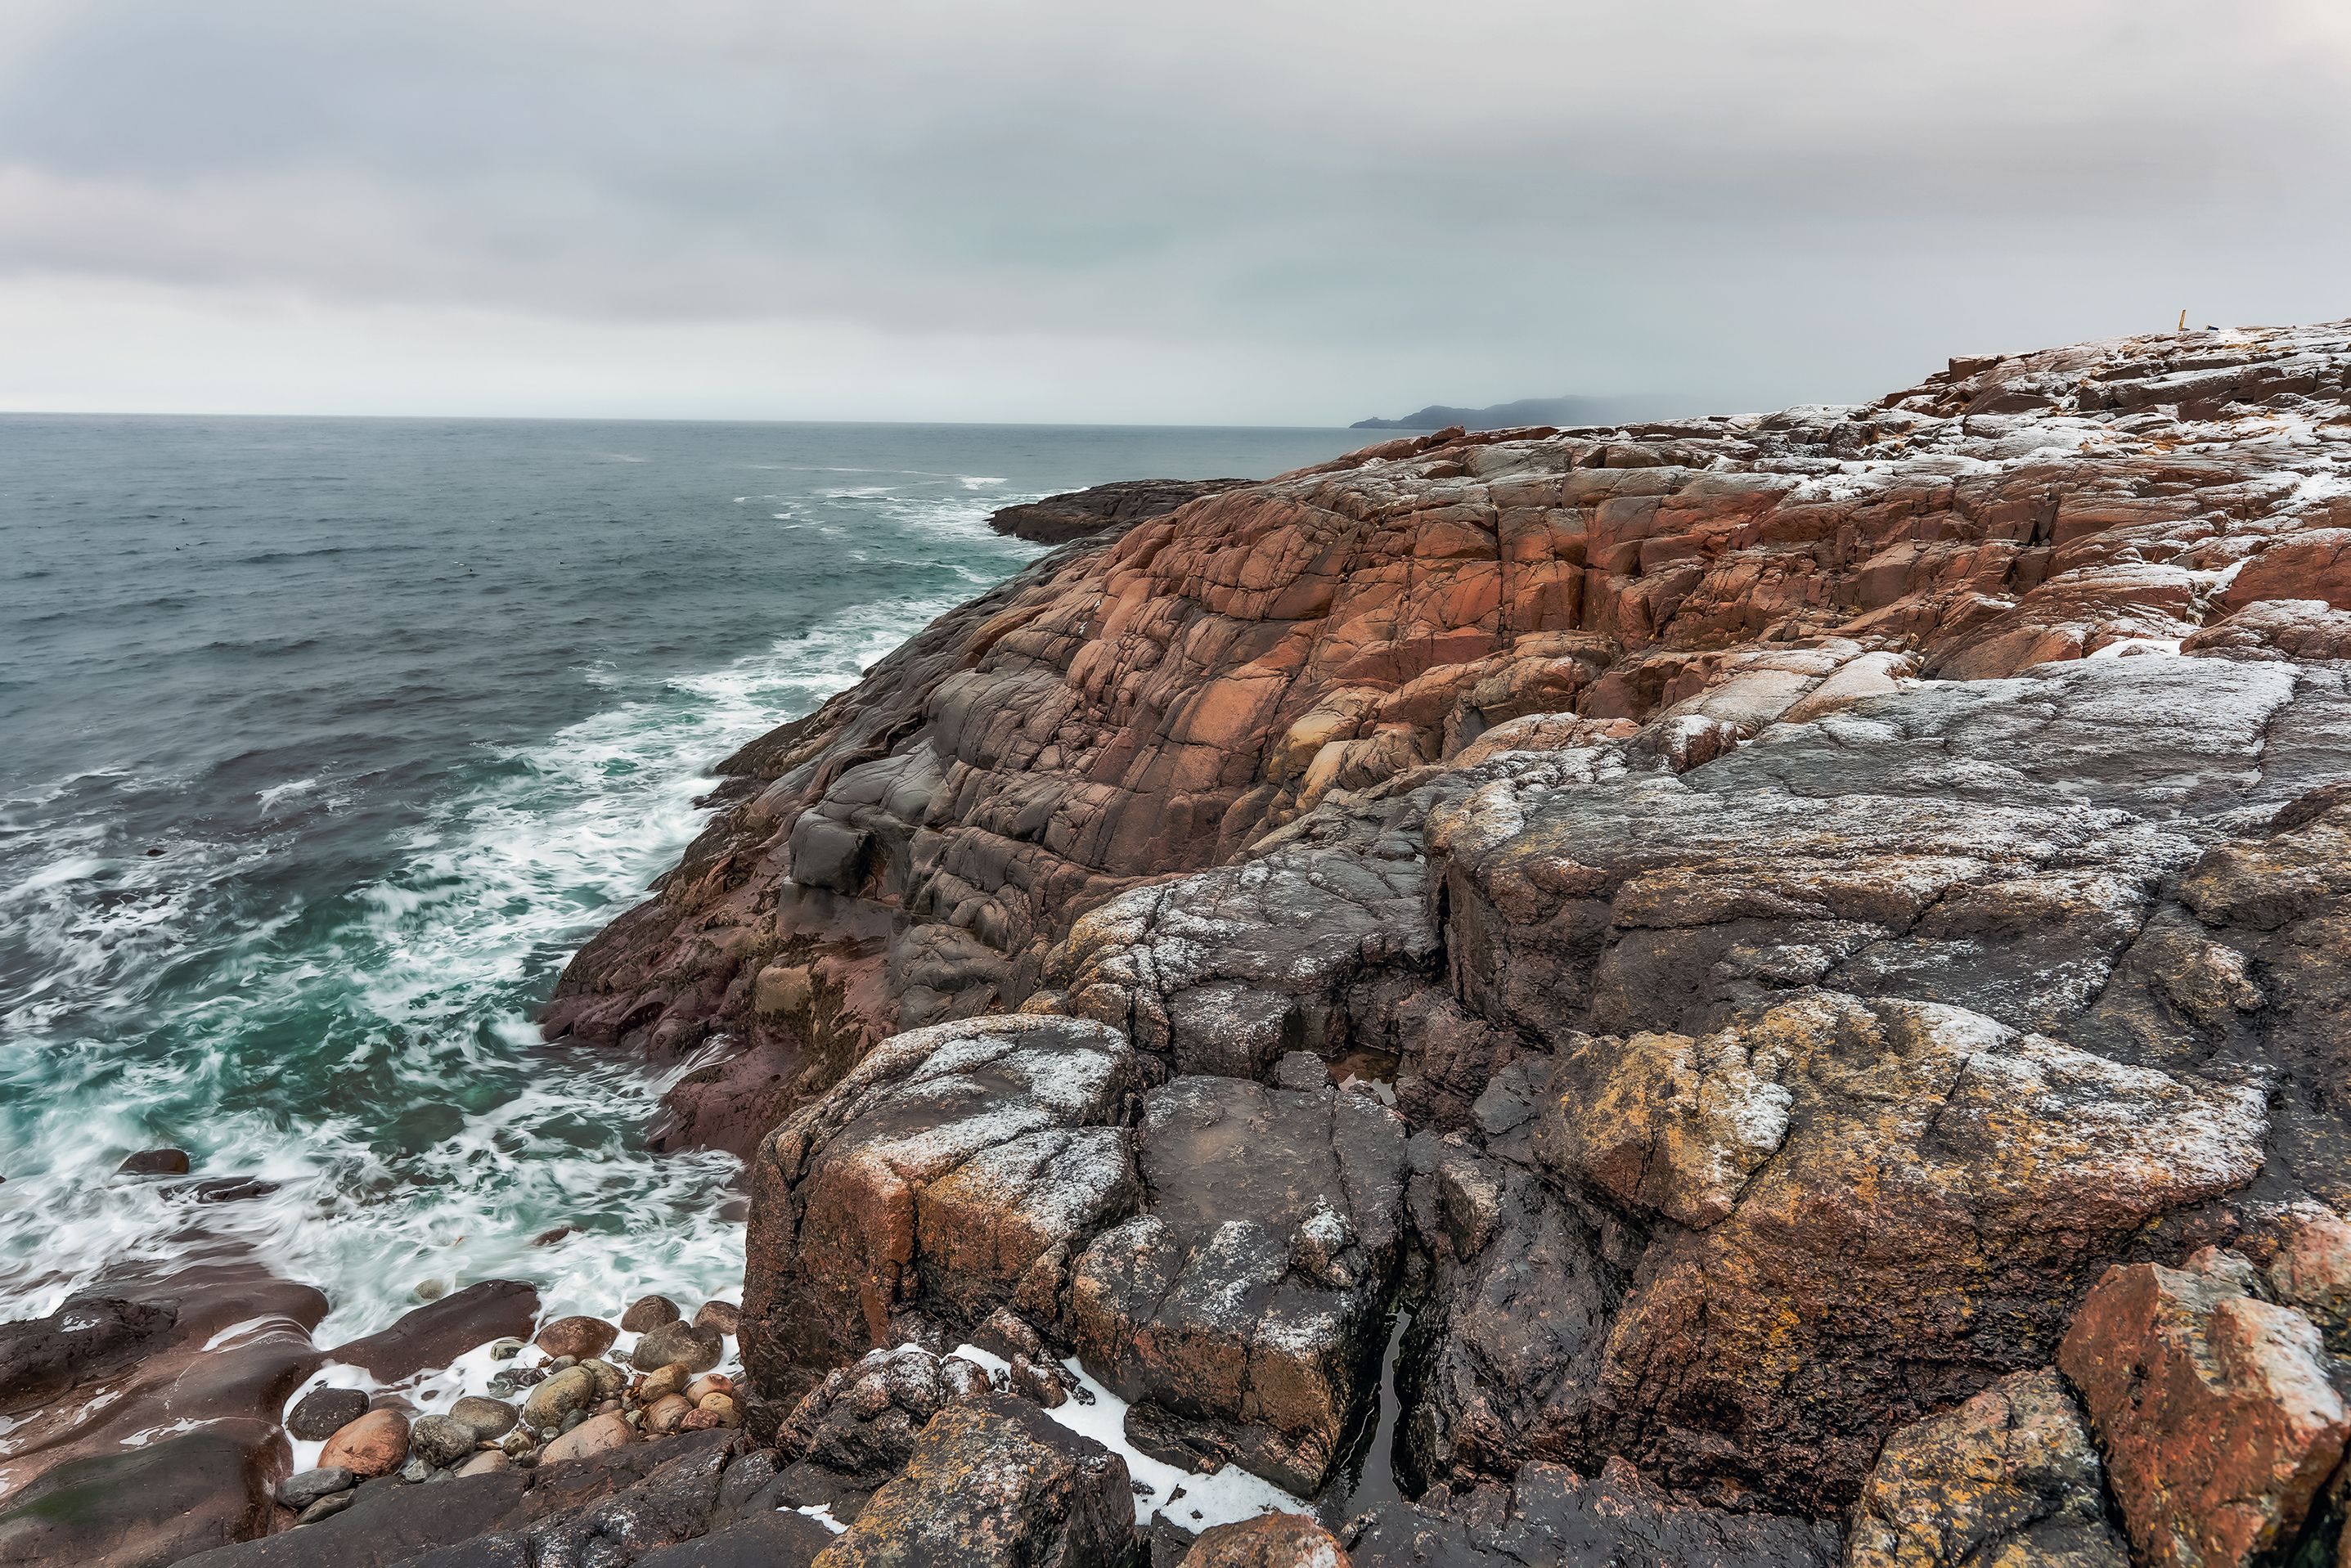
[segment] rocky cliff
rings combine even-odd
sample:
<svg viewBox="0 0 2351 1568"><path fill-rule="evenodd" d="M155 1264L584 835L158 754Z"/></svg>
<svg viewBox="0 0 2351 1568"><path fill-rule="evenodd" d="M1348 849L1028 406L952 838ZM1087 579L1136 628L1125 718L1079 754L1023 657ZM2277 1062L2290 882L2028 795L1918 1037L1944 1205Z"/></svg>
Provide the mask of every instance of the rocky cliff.
<svg viewBox="0 0 2351 1568"><path fill-rule="evenodd" d="M728 758L713 822L653 895L578 955L546 1019L551 1034L716 1058L679 1084L664 1136L748 1150L755 1181L743 1331L755 1429L810 1444L869 1348L936 1356L979 1334L1040 1403L1062 1404L1071 1364L1123 1400L1133 1449L1207 1472L1230 1464L1304 1496L1354 1484L1397 1316L1394 1468L1405 1491L1325 1542L1226 1543L1227 1553L1467 1563L2263 1563L2342 1561L2351 1244L2351 325L2152 337L1965 361L1872 404L1600 431L1438 432L1217 494L1068 546L934 625L838 698ZM904 1536L967 1451L1037 1439L999 1410L930 1393L841 1554L909 1560ZM1084 1481L977 1559L1092 1562L1110 1550ZM856 1419L910 1407L878 1383Z"/></svg>

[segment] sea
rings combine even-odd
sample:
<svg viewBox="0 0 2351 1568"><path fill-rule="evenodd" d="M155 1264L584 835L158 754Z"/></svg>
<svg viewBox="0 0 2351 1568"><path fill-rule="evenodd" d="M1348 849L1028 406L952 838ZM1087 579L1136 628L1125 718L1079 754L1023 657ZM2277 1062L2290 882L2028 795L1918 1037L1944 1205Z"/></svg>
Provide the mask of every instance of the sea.
<svg viewBox="0 0 2351 1568"><path fill-rule="evenodd" d="M644 1130L668 1082L623 1050L543 1044L533 1020L571 951L645 892L700 827L713 765L741 743L817 706L938 613L1018 570L1039 551L987 528L998 506L1121 477L1268 476L1365 444L1345 430L384 420L0 415L0 1320L46 1313L113 1269L163 1270L195 1248L234 1247L329 1297L319 1343L372 1331L435 1293L488 1277L533 1280L551 1310L609 1312L644 1291L734 1299L742 1271L742 1171L723 1154L650 1154ZM169 1181L115 1175L127 1154L166 1145L189 1151L196 1176L256 1178L263 1196L205 1204Z"/></svg>

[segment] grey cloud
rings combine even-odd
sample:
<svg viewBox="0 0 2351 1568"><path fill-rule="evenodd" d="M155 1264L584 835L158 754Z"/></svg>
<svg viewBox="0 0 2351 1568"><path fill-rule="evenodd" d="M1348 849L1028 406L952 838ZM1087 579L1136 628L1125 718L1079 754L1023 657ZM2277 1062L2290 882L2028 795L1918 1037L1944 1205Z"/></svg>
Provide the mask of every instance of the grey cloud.
<svg viewBox="0 0 2351 1568"><path fill-rule="evenodd" d="M520 0L342 6L226 0L26 1L0 46L0 277L107 278L195 289L280 289L330 305L471 307L597 324L796 318L922 334L1021 334L1128 340L1147 374L1152 345L1228 344L1296 365L1301 413L1339 414L1367 343L1459 367L1427 396L1474 402L1556 390L1680 390L1729 402L1863 394L1973 346L2146 326L2173 300L2220 314L2341 314L2338 175L2350 144L2351 30L2328 0L2114 0L1892 7L1877 0L1685 0L1677 4L1273 5L1210 0L1179 8L1053 3L553 5Z"/></svg>

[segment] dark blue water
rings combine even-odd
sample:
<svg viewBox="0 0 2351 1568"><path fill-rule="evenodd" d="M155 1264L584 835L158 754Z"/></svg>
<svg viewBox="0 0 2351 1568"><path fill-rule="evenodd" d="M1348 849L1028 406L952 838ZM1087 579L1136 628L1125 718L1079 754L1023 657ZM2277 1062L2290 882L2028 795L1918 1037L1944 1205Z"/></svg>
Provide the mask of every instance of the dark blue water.
<svg viewBox="0 0 2351 1568"><path fill-rule="evenodd" d="M608 1309L624 1289L716 1290L740 1271L739 1232L719 1218L734 1164L723 1156L650 1157L641 1134L662 1083L620 1055L541 1047L528 1021L572 947L644 889L696 830L708 767L741 741L812 707L934 615L1019 567L1035 552L985 528L987 513L1008 501L1123 476L1264 476L1360 444L1347 431L0 417L0 1317L45 1310L111 1257L170 1257L192 1218L329 1291L339 1329L366 1330L413 1303L416 1285L508 1274L541 1280L555 1304ZM126 1152L167 1142L192 1149L200 1171L261 1175L282 1184L271 1198L193 1211L149 1185L106 1179ZM580 1233L549 1249L529 1239L564 1222Z"/></svg>

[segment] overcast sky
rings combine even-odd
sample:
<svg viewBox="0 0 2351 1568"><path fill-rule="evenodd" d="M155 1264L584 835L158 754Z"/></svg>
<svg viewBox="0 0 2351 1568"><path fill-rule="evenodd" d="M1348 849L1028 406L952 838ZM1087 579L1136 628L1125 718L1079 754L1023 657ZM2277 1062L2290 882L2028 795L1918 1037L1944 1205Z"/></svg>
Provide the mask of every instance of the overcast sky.
<svg viewBox="0 0 2351 1568"><path fill-rule="evenodd" d="M0 408L1305 423L1558 392L1681 394L1704 410L1859 399L1916 380L1950 355L2197 323L2351 316L2351 4L2344 0L1589 0L1295 3L1285 0L0 0Z"/></svg>

